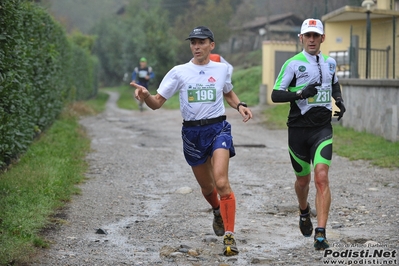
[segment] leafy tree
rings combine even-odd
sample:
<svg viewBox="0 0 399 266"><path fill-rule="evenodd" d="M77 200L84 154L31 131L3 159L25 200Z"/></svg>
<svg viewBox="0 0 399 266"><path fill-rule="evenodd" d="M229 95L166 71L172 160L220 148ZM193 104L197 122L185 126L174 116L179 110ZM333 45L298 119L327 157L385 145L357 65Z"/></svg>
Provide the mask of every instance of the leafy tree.
<svg viewBox="0 0 399 266"><path fill-rule="evenodd" d="M242 3L237 9L235 13L233 18L231 20L230 25L235 28L242 26L245 22L248 22L254 19L254 14L256 14L256 7L252 2L247 0Z"/></svg>
<svg viewBox="0 0 399 266"><path fill-rule="evenodd" d="M94 27L93 32L97 37L94 47L94 52L98 57L101 63L102 69L101 80L105 86L120 84L123 78L124 72L130 75L134 67L138 65L139 58L144 56L148 59L148 63L152 66L156 75L156 79L155 83L157 84L166 72L175 64L176 45L176 40L170 32L170 27L168 23L168 14L161 7L160 0L148 0L144 6L141 0L130 0L125 9L125 13L121 15L114 15L103 20Z"/></svg>
<svg viewBox="0 0 399 266"><path fill-rule="evenodd" d="M86 35L84 34L80 31L76 29L72 31L72 33L68 36L71 41L76 44L80 47L90 52L92 51L94 44L95 40L95 36Z"/></svg>
<svg viewBox="0 0 399 266"><path fill-rule="evenodd" d="M102 17L117 13L118 10L122 7L125 0L96 0L92 1L86 0L41 0L41 2L51 2L50 10L54 17L63 24L67 32L71 32L76 29L79 29L83 33L87 34L91 29Z"/></svg>
<svg viewBox="0 0 399 266"><path fill-rule="evenodd" d="M311 17L320 18L324 15L346 5L355 6L360 6L362 1L363 0L336 0L332 1L324 0L294 0L296 1L288 0L243 0L247 5L251 5L255 6L255 11L253 14L254 17L259 16L265 16L265 14L281 14L290 12L294 12L298 16L303 18L303 19Z"/></svg>
<svg viewBox="0 0 399 266"><path fill-rule="evenodd" d="M179 47L178 62L187 62L192 56L190 51L188 48L188 43L184 41L193 28L202 25L209 27L215 35L215 42L220 44L227 40L230 36L231 31L228 24L232 16L233 11L230 0L221 0L217 1L213 0L204 1L198 0L189 0L189 6L184 13L180 15L176 18L175 25L173 30L175 35L180 41ZM217 45L215 50L217 52Z"/></svg>
<svg viewBox="0 0 399 266"><path fill-rule="evenodd" d="M108 19L104 19L95 27L94 32L97 36L96 41L94 45L93 52L99 59L101 67L100 81L105 85L114 85L121 81L124 72L123 59L123 49L126 42L126 36L127 32L125 29L126 25L119 20Z"/></svg>
<svg viewBox="0 0 399 266"><path fill-rule="evenodd" d="M127 69L131 71L138 63L140 57L146 57L148 61L148 64L152 66L156 75L155 82L157 84L159 83L164 75L176 62L177 41L171 33L171 26L168 22L168 13L161 6L161 0L151 0L148 9L144 12L140 12L139 16L141 24L140 30L143 35L142 37L136 38L136 36L130 36L130 42L140 49L127 49L132 55L132 60L128 62ZM137 13L136 8L127 8L127 17L134 17Z"/></svg>
<svg viewBox="0 0 399 266"><path fill-rule="evenodd" d="M169 14L169 21L172 25L174 23L176 16L176 14L182 14L186 12L191 6L190 1L184 0L162 0L161 3L162 8L168 10ZM247 0L230 0L230 3L232 8L234 12L235 13L240 6L242 2ZM205 5L205 3L209 0L200 0L197 2L201 5ZM216 0L217 5L220 1L221 0Z"/></svg>
<svg viewBox="0 0 399 266"><path fill-rule="evenodd" d="M49 7L51 4L51 0L28 0L29 2L33 2L38 4L44 7Z"/></svg>

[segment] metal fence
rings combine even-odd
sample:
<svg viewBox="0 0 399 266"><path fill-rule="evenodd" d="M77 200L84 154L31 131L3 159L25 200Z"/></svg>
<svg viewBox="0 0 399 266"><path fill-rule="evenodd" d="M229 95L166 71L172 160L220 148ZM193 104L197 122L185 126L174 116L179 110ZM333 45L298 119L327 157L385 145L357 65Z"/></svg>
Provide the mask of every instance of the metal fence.
<svg viewBox="0 0 399 266"><path fill-rule="evenodd" d="M371 34L372 43L369 51L365 48L367 34L366 27L353 27L351 31L351 44L348 50L335 51L331 51L329 55L337 61L337 76L345 78L365 78L367 77L373 79L399 79L399 72L397 68L399 61L399 40L396 35L396 27L399 21L395 19L385 19L387 20L372 23ZM367 53L368 53L369 62L368 67L366 67ZM390 30L386 30L384 33L384 29L392 29Z"/></svg>
<svg viewBox="0 0 399 266"><path fill-rule="evenodd" d="M370 61L372 62L369 67L369 74L368 76L372 79L378 79L389 78L390 66L389 61L390 63L390 51L391 47L389 46L385 49L376 49L370 48ZM359 48L358 55L358 64L362 66L366 66L366 55L367 51L366 48ZM357 74L357 75L353 77L358 77L361 75Z"/></svg>

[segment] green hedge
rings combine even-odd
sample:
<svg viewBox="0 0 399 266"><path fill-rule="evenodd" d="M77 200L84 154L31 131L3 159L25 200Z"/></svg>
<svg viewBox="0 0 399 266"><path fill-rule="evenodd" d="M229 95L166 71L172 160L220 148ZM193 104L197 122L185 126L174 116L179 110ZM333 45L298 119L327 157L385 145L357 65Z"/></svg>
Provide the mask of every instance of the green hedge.
<svg viewBox="0 0 399 266"><path fill-rule="evenodd" d="M95 72L99 65L90 54L90 52L69 40L62 26L58 23L43 9L37 5L26 0L0 0L0 169L25 152L37 134L51 125L55 120L67 101L86 99L96 94L97 90L96 76Z"/></svg>

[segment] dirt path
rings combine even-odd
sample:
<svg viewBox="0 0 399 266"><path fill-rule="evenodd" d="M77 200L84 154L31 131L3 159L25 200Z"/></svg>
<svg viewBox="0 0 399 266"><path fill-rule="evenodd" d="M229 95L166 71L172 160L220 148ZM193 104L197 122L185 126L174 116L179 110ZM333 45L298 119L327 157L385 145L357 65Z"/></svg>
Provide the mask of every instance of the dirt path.
<svg viewBox="0 0 399 266"><path fill-rule="evenodd" d="M286 130L268 130L261 123L259 110L255 110L256 118L245 124L241 122L240 115L232 108L226 112L232 127L237 156L230 160L230 178L237 200L236 237L240 255L233 257L221 256L223 238L214 236L212 229L212 214L183 156L180 136L181 118L179 111L162 110L141 112L121 110L116 107L117 94L112 93L105 112L99 115L82 119L80 123L86 127L92 139L92 152L87 157L90 166L85 183L81 185L82 192L69 203L64 212L66 223L57 230L49 232L48 238L53 243L50 249L40 252L29 265L252 265L322 265L324 260L332 260L331 256L323 259L324 252L315 252L312 247L312 238L304 238L299 232L296 197L293 188L294 178L289 161L286 140ZM399 242L398 180L399 171L376 168L363 161L351 162L344 158L334 155L330 173L330 181L333 199L327 233L333 251L360 250L370 249L362 244L379 244L378 248L386 250L398 250ZM313 207L315 188L311 186L310 201ZM108 234L98 234L97 229L105 230Z"/></svg>

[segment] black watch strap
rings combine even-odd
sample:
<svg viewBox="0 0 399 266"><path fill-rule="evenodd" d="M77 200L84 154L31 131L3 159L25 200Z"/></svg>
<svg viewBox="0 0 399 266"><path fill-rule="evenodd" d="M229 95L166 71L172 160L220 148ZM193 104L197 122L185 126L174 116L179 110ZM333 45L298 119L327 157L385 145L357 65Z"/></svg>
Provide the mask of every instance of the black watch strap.
<svg viewBox="0 0 399 266"><path fill-rule="evenodd" d="M238 112L239 111L239 107L242 106L247 107L247 104L245 102L242 102L238 103L238 104L236 108Z"/></svg>

